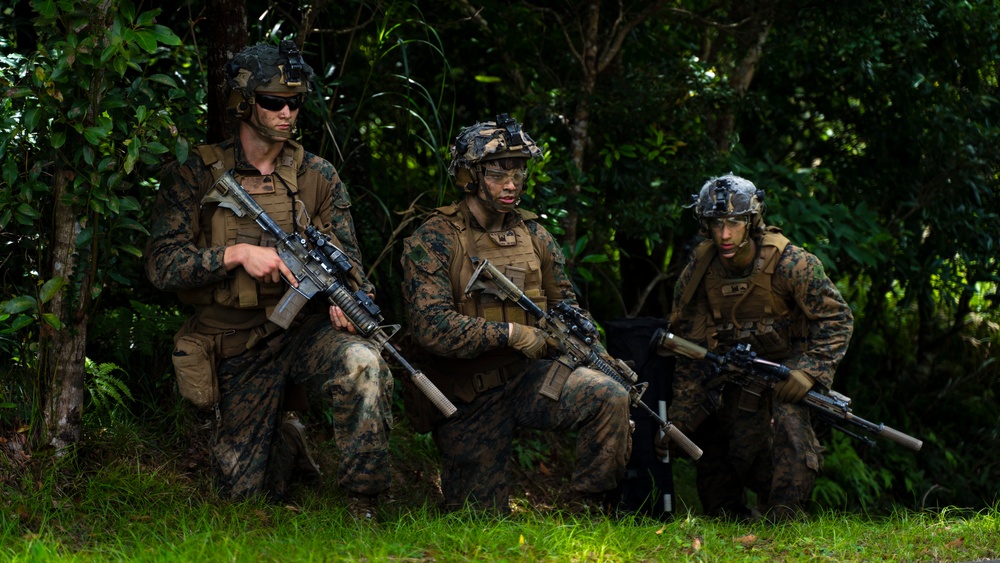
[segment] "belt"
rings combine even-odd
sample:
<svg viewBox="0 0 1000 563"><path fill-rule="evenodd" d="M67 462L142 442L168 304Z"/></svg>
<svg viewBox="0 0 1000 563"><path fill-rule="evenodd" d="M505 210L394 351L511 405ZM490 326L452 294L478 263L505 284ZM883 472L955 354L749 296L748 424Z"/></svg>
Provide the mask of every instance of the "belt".
<svg viewBox="0 0 1000 563"><path fill-rule="evenodd" d="M509 381L522 373L529 360L524 359L494 370L472 374L471 379L472 385L477 394L482 393L491 389L504 385Z"/></svg>

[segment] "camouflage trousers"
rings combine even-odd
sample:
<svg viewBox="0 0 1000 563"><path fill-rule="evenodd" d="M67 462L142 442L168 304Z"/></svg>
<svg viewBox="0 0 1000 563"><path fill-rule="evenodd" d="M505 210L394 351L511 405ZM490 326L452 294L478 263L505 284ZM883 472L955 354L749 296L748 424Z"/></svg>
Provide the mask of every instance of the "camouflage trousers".
<svg viewBox="0 0 1000 563"><path fill-rule="evenodd" d="M290 381L305 386L311 411L320 416L328 408L332 413L334 438L340 454L338 484L348 491L374 495L386 490L390 483L388 439L392 423L391 405L393 381L390 371L375 346L362 337L333 329L328 317L314 316L283 334L238 356L222 360L218 365L221 417L215 425L212 443L213 466L223 497L240 498L262 493L282 493L293 464L290 453L294 451L280 430L285 388Z"/></svg>
<svg viewBox="0 0 1000 563"><path fill-rule="evenodd" d="M578 432L572 488L581 492L603 492L614 488L624 473L631 449L631 428L629 422L629 401L627 391L619 384L605 375L586 368L578 368L571 373L558 401L538 394L551 361L536 361L531 363L525 373L501 386L481 393L470 403L457 403L458 410L452 417L434 427L433 438L443 458L442 489L448 508L460 507L467 503L508 513L511 489L508 476L515 428Z"/></svg>
<svg viewBox="0 0 1000 563"><path fill-rule="evenodd" d="M755 411L739 409L741 387L728 385L724 390L720 409L704 421L692 438L705 451L697 463L696 478L699 497L706 514L736 516L748 513L746 488L756 493L761 509L779 518L789 516L801 510L809 498L817 476L822 468L822 448L811 425L809 407L777 401L770 392L765 390Z"/></svg>

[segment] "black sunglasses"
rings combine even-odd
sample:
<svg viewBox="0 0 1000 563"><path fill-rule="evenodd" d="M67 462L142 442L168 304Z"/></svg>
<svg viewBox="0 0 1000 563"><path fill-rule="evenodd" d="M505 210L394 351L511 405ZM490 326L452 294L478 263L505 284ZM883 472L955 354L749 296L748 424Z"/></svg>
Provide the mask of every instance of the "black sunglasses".
<svg viewBox="0 0 1000 563"><path fill-rule="evenodd" d="M263 94L258 94L255 94L255 103L265 110L272 111L280 111L287 105L291 111L299 110L304 100L303 94L299 94L291 97L286 97Z"/></svg>

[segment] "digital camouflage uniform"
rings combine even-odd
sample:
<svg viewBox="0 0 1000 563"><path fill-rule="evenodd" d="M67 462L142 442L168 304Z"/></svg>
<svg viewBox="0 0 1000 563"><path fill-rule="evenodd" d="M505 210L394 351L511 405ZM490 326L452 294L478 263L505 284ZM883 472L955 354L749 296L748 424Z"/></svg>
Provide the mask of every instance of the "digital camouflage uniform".
<svg viewBox="0 0 1000 563"><path fill-rule="evenodd" d="M199 202L215 181L204 155L221 154L235 164L234 175L240 182L265 193L283 209L282 197L288 197L290 212L274 214L284 229L302 229L310 223L339 243L358 273L363 267L351 216L348 192L332 165L289 141L274 174L263 176L243 159L238 141L232 139L195 153L184 164L172 163L162 174L147 253L147 275L158 289L178 292L184 302L194 305L195 314L182 331L208 334L214 339L221 399L212 442L213 466L224 497L243 497L260 493L282 495L287 484L291 447L279 429L287 385L292 382L304 385L313 412L332 409L335 440L341 456L338 483L350 492L374 495L387 489L390 483L388 436L391 425L392 377L378 350L365 339L333 328L326 303L315 300L305 308L287 332L267 322L267 313L287 286L283 283L258 285L240 268L227 273L222 262L227 243L244 242L265 245L260 229L253 221L235 222L231 211ZM219 234L221 225L234 225L238 232ZM360 288L372 293L372 285L359 276ZM296 193L296 204L292 207L290 193Z"/></svg>
<svg viewBox="0 0 1000 563"><path fill-rule="evenodd" d="M851 310L814 255L788 242L777 228L762 226L766 239L757 236L758 254L752 274L733 278L718 261L712 240L704 241L682 273L675 288L671 331L679 336L723 353L739 343L747 343L763 359L780 362L794 370L802 370L816 380L818 390L831 387L836 367L845 354L854 324ZM808 407L779 401L765 388L759 398L731 383L711 390L705 386L714 376L707 362L678 357L674 380L674 396L669 412L670 420L687 430L699 429L691 437L705 452L697 463L697 489L705 512L714 515L739 515L747 510L745 487L755 492L762 507L778 517L794 514L809 497L817 475L822 468L822 450L811 425ZM700 284L687 304L681 301L691 283ZM707 272L698 280L699 261L710 261ZM748 301L756 301L757 313L746 311ZM709 297L709 287L715 292L715 307Z"/></svg>
<svg viewBox="0 0 1000 563"><path fill-rule="evenodd" d="M433 438L443 458L442 489L447 505L454 508L468 502L507 512L511 488L507 477L515 428L579 432L572 488L583 493L597 493L613 489L623 474L630 450L629 404L626 389L608 377L585 367L572 371L557 401L539 394L544 377L553 362L546 360L528 361L524 355L508 346L508 322L533 324L515 304L490 308L482 304L492 296L473 295L470 303L462 293L471 272L471 260L463 248L462 237L474 236L479 253L513 279L518 277L524 292L545 308L561 301L576 302L564 265L565 261L557 244L531 213L521 211L507 212L502 230L487 234L463 204L440 208L405 241L402 262L404 274L403 293L410 308L411 332L419 344L435 358L423 365L428 376L459 409L447 421L438 416L433 425ZM476 315L476 306L493 320ZM529 256L514 257L527 248Z"/></svg>

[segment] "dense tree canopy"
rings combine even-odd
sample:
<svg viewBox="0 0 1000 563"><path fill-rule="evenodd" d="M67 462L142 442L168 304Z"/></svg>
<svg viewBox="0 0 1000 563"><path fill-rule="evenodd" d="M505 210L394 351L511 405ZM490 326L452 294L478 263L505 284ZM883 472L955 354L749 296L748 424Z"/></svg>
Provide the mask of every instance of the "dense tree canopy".
<svg viewBox="0 0 1000 563"><path fill-rule="evenodd" d="M854 398L858 412L925 438L925 450L914 455L889 446L873 452L831 437L827 478L816 491L830 505L876 505L879 498L908 504L949 503L977 506L997 501L1000 465L992 451L998 443L998 294L1000 223L998 74L1000 5L995 1L931 0L846 3L763 0L605 2L403 1L288 2L167 0L154 9L125 0L18 0L0 12L0 122L0 239L3 269L0 350L6 365L0 388L0 425L33 421L39 441L61 445L59 419L101 414L101 398L135 396L139 413L158 411L172 387L167 356L172 329L184 315L171 297L151 290L141 273L141 252L158 170L166 158L184 158L191 146L222 135L217 63L240 48L231 29L247 14L246 43L296 39L318 76L299 123L304 144L336 165L349 184L363 249L382 307L399 322L407 315L398 298L400 242L429 210L456 197L445 171L448 145L461 126L510 112L546 149L545 158L533 164L525 206L541 214L563 244L581 297L600 321L623 316L668 316L672 286L697 229L685 204L706 178L730 171L747 176L767 192L768 219L821 258L857 314L855 337L834 386ZM65 365L83 358L57 355L74 341L98 365L117 365L63 386L90 398L55 417Z"/></svg>

